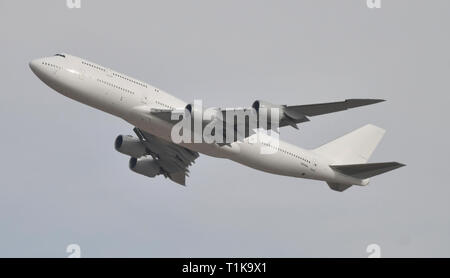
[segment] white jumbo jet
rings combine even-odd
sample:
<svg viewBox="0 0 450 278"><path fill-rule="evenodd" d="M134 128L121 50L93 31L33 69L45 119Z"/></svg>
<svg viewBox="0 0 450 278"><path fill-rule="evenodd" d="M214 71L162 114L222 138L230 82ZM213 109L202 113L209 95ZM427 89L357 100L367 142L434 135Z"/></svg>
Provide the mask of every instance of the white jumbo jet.
<svg viewBox="0 0 450 278"><path fill-rule="evenodd" d="M343 191L354 185L364 186L368 184L370 177L405 166L398 162L366 163L386 131L371 124L366 125L330 142L312 150L306 150L279 140L274 143L270 136L265 136L266 140L253 140L258 132L228 144L210 143L183 143L175 144L171 138L171 131L175 123L162 116L176 109L192 109L191 105L151 85L105 67L68 54L57 54L53 56L32 60L29 65L34 74L50 87L65 96L123 119L133 125L137 138L130 135L119 135L114 142L116 150L131 157L128 167L133 171L149 177L162 175L181 185L185 185L185 179L189 172L188 168L201 153L218 158L226 158L255 169L274 174L325 181L332 190ZM345 110L356 107L377 103L384 100L372 99L349 99L339 102L292 106L271 104L263 101L255 101L250 109L256 113L262 107L270 108L275 107L280 108L279 127L290 126L297 128L297 124L308 121L308 117ZM275 149L270 153L260 152L263 147Z"/></svg>

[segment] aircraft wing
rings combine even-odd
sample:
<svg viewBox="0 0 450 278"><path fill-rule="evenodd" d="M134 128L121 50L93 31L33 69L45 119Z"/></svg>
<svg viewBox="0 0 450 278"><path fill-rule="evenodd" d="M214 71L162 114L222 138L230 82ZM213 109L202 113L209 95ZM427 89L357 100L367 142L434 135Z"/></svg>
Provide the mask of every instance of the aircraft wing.
<svg viewBox="0 0 450 278"><path fill-rule="evenodd" d="M160 173L169 178L173 181L182 185L185 185L185 180L189 173L188 167L194 163L195 163L195 159L199 157L198 153L183 147L159 138L144 131L134 127L134 131L142 143L145 147L148 154L151 155L160 168Z"/></svg>
<svg viewBox="0 0 450 278"><path fill-rule="evenodd" d="M234 130L235 134L239 134L241 136L235 136L231 141L233 142L239 139L250 137L249 136L255 133L253 129L249 129L248 118L244 117L245 121L235 120L234 115L252 115L258 121L255 126L262 128L271 129L270 122L263 125L259 122L259 114L262 107L267 108L267 111L271 111L271 108L279 108L279 122L278 127L291 126L298 129L297 124L309 121L308 117L315 116L347 110L353 108L374 104L385 100L379 99L347 99L343 101L302 105L276 105L261 101L255 101L252 107L242 108L216 108L216 121L223 121L224 132L222 136L226 137L226 131ZM166 109L151 109L150 112L153 115L172 123L178 122L180 120L171 120L171 116L172 110ZM203 127L209 123L209 121L203 121ZM227 114L231 114L232 117L227 117Z"/></svg>
<svg viewBox="0 0 450 278"><path fill-rule="evenodd" d="M338 102L320 103L316 104L298 105L289 106L287 105L275 105L261 101L255 101L252 107L253 109L253 113L258 113L260 108L264 107L270 110L270 108L279 108L280 113L279 116L279 127L290 126L298 129L297 124L309 121L308 117L337 112L349 109L381 102L385 100L379 99L348 99ZM221 109L224 119L226 113L230 111L236 112L237 111L248 111L250 108L239 108L233 109ZM270 125L264 125L269 128L270 128ZM258 124L259 128L263 126ZM235 127L236 123L234 123Z"/></svg>
<svg viewBox="0 0 450 278"><path fill-rule="evenodd" d="M345 101L314 104L302 105L290 106L286 106L286 111L288 114L293 113L293 115L300 114L307 116L314 116L336 112L362 106L378 103L385 100L379 99L346 99Z"/></svg>

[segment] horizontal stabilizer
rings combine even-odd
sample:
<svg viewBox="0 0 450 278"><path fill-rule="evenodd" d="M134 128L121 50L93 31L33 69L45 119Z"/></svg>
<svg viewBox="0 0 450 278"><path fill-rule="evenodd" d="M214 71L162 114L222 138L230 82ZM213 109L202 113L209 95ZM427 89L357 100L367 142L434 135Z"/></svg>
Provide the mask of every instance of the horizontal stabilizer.
<svg viewBox="0 0 450 278"><path fill-rule="evenodd" d="M386 162L382 163L375 163L361 164L339 165L330 165L331 168L345 175L361 179L365 179L399 168L406 165L396 162Z"/></svg>

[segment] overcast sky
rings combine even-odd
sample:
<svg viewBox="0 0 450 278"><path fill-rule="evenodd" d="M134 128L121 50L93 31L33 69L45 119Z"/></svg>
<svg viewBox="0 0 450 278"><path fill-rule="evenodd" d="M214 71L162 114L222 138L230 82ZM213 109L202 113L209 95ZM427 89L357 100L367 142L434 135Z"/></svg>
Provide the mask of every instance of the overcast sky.
<svg viewBox="0 0 450 278"><path fill-rule="evenodd" d="M367 257L366 246L372 243L380 244L382 257L415 256L450 256L450 201L448 133L450 75L450 1L383 0L381 9L368 9L365 0L253 1L82 1L81 9L68 9L63 1L0 0L1 82L0 121L1 125L0 192L0 257L65 257L67 244L79 243L83 257L254 257ZM114 150L113 143L117 134L131 134L133 127L119 119L64 97L46 86L29 69L28 62L35 58L52 55L59 52L70 53L143 80L188 102L201 98L206 106L234 107L250 106L257 98L281 104L303 104L341 100L348 98L383 98L387 102L339 113L316 117L296 130L288 128L282 130L281 139L306 148L313 148L368 123L383 127L388 131L369 162L398 161L408 166L374 178L368 187L353 187L342 193L333 191L323 182L271 175L232 162L202 155L192 168L186 189L162 177L151 179L128 170L128 158Z"/></svg>

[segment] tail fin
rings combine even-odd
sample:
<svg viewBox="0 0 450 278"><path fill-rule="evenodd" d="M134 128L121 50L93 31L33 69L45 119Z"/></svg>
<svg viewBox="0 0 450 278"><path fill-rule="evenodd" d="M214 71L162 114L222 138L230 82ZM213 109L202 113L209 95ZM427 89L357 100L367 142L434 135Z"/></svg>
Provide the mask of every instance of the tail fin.
<svg viewBox="0 0 450 278"><path fill-rule="evenodd" d="M313 151L333 161L333 164L357 164L366 163L381 140L385 132L385 130L374 125L368 124L347 134L317 148Z"/></svg>
<svg viewBox="0 0 450 278"><path fill-rule="evenodd" d="M365 179L399 168L406 165L396 162L385 162L381 163L373 163L363 164L341 165L330 165L330 167L339 172L346 175L354 177L360 179Z"/></svg>

